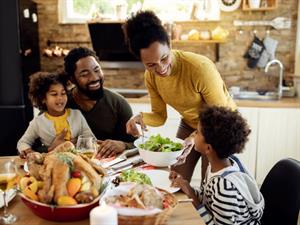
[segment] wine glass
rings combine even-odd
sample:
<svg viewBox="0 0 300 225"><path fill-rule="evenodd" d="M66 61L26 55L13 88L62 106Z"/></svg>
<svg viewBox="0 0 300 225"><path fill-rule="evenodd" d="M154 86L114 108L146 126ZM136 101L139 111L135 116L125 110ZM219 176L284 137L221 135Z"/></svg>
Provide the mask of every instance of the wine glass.
<svg viewBox="0 0 300 225"><path fill-rule="evenodd" d="M97 147L96 138L92 136L82 135L80 135L77 140L76 148L77 150L78 151L83 154L90 158L93 158L96 153L97 149Z"/></svg>
<svg viewBox="0 0 300 225"><path fill-rule="evenodd" d="M8 212L7 208L8 208L8 196L12 195L15 190L16 192L17 182L17 175L15 171L15 165L13 160L9 160L0 165L0 191L2 195L4 205L4 209L3 214L0 218L0 223L3 224L10 224L14 223L17 219L17 216Z"/></svg>

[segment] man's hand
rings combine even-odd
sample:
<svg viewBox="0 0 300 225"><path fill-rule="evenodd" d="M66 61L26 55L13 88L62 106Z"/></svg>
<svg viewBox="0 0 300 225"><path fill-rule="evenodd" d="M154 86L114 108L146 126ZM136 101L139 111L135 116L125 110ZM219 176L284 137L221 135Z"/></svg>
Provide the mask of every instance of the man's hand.
<svg viewBox="0 0 300 225"><path fill-rule="evenodd" d="M56 136L52 143L48 148L48 152L53 151L51 150L55 149L55 147L64 142L65 142L65 138L67 131L67 129L64 129L60 134L56 135Z"/></svg>
<svg viewBox="0 0 300 225"><path fill-rule="evenodd" d="M183 145L183 151L182 155L180 155L177 159L178 161L173 165L171 166L174 167L184 164L188 155L189 155L192 150L194 146L194 136L190 136L186 138Z"/></svg>
<svg viewBox="0 0 300 225"><path fill-rule="evenodd" d="M127 133L133 135L131 136L137 137L141 136L141 135L136 125L137 124L139 124L140 125L142 130L147 130L146 126L143 121L142 116L142 114L138 114L131 117L126 124L126 131Z"/></svg>
<svg viewBox="0 0 300 225"><path fill-rule="evenodd" d="M98 140L97 141L98 146L99 144L98 152L96 158L106 158L114 156L122 152L126 149L126 145L124 142L120 141L112 140L108 139L104 141Z"/></svg>

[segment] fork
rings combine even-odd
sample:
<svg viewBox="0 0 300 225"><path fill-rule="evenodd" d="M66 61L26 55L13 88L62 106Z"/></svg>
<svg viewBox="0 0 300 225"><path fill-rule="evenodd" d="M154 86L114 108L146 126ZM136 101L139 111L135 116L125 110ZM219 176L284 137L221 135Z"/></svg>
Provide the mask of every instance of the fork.
<svg viewBox="0 0 300 225"><path fill-rule="evenodd" d="M141 126L142 139L142 144L144 144L144 130Z"/></svg>

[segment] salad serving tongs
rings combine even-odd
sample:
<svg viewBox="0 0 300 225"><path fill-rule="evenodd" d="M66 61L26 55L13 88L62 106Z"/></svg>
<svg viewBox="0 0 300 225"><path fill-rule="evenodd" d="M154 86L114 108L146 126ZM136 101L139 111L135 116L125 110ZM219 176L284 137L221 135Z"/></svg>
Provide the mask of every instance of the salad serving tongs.
<svg viewBox="0 0 300 225"><path fill-rule="evenodd" d="M141 139L141 143L144 144L145 140L147 137L146 135L145 137L145 132L148 131L147 128L142 128L142 126L140 126L141 132L140 131L141 135L140 137Z"/></svg>

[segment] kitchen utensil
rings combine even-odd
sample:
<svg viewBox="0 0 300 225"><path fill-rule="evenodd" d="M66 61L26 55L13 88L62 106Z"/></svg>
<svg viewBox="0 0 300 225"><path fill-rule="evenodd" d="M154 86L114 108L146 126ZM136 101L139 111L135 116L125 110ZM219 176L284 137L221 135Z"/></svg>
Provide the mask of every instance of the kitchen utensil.
<svg viewBox="0 0 300 225"><path fill-rule="evenodd" d="M129 157L138 154L138 150L137 148L133 148L133 149L126 150L121 154L117 157L111 161L107 162L103 164L102 165L103 168L107 168L124 161Z"/></svg>
<svg viewBox="0 0 300 225"><path fill-rule="evenodd" d="M178 203L184 203L193 202L193 199L189 198L185 199L180 199L179 198Z"/></svg>
<svg viewBox="0 0 300 225"><path fill-rule="evenodd" d="M250 21L234 20L233 25L236 26L271 26L276 29L290 29L291 27L291 19L289 18L281 17L277 17L270 21L263 20L257 21Z"/></svg>
<svg viewBox="0 0 300 225"><path fill-rule="evenodd" d="M107 171L108 175L110 175L110 176L125 170L127 170L144 161L143 160L140 156L138 156L136 157L133 158L135 159L129 160L125 162L120 165L121 164L113 166L112 166L110 170Z"/></svg>

